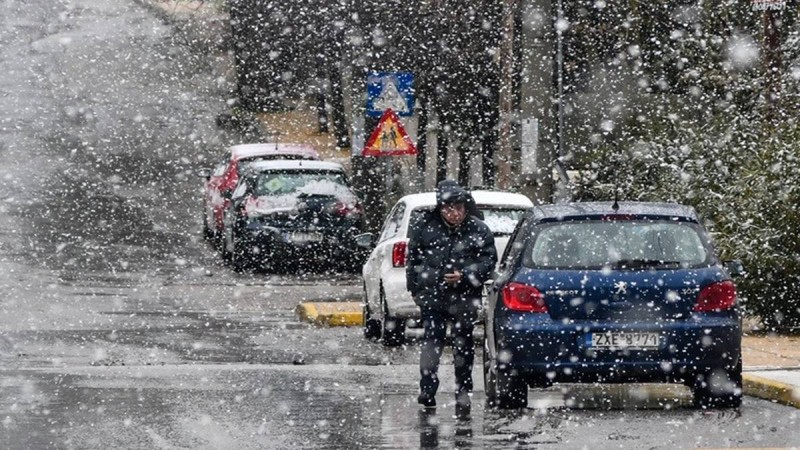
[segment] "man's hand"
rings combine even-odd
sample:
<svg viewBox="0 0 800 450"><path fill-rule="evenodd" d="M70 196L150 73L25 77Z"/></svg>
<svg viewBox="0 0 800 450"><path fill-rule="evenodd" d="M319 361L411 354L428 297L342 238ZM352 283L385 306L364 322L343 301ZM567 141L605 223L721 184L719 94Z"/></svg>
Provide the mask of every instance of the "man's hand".
<svg viewBox="0 0 800 450"><path fill-rule="evenodd" d="M444 275L444 279L447 283L454 284L458 283L462 278L462 272L458 271L455 271L451 273L447 273Z"/></svg>

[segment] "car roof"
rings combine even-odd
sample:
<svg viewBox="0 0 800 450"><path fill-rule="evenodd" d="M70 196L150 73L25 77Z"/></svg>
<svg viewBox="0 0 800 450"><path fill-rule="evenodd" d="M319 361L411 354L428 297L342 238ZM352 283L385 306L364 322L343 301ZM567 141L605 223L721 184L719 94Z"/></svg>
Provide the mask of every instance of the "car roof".
<svg viewBox="0 0 800 450"><path fill-rule="evenodd" d="M692 207L675 203L639 202L618 202L618 209L613 208L614 202L576 202L578 203L536 205L529 214L536 220L560 219L576 217L615 215L628 215L658 217L672 217L686 219L699 223L699 217Z"/></svg>
<svg viewBox="0 0 800 450"><path fill-rule="evenodd" d="M477 205L489 205L508 206L525 208L529 208L533 206L532 201L527 197L521 194L503 191L475 190L470 191ZM436 197L435 192L424 192L422 193L412 194L404 196L399 200L406 203L409 208L428 207L436 205Z"/></svg>
<svg viewBox="0 0 800 450"><path fill-rule="evenodd" d="M306 144L294 143L284 143L274 142L272 143L257 143L234 145L229 148L232 160L237 160L250 157L272 155L282 155L301 156L310 159L320 160L318 151L312 146Z"/></svg>
<svg viewBox="0 0 800 450"><path fill-rule="evenodd" d="M341 164L327 161L307 160L265 160L251 163L247 165L247 171L251 173L269 170L291 170L304 169L329 171L344 172L344 168Z"/></svg>

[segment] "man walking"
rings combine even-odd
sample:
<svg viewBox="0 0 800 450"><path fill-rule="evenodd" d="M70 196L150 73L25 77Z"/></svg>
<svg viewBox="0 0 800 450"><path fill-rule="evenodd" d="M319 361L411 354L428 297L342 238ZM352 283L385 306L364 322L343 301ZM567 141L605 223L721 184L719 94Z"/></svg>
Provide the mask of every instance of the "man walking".
<svg viewBox="0 0 800 450"><path fill-rule="evenodd" d="M436 191L437 208L423 216L413 224L409 235L408 258L406 269L407 287L420 309L424 328L420 359L420 394L417 401L426 408L436 407L435 395L439 386L438 367L445 342L447 323L451 325L452 343L456 383L456 412L459 417L468 416L470 409L470 398L473 386L472 371L474 356L473 330L482 301L482 286L489 277L497 260L493 234L483 222L470 193L452 180L444 180L438 184Z"/></svg>

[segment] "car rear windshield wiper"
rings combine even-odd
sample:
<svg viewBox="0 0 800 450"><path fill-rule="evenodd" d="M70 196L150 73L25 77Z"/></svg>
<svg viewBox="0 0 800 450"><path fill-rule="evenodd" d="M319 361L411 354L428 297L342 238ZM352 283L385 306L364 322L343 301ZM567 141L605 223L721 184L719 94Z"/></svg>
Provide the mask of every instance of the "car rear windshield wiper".
<svg viewBox="0 0 800 450"><path fill-rule="evenodd" d="M630 269L663 267L668 268L675 268L680 267L681 263L680 261L674 261L654 259L622 259L613 263L613 267L617 269L622 269L626 268Z"/></svg>

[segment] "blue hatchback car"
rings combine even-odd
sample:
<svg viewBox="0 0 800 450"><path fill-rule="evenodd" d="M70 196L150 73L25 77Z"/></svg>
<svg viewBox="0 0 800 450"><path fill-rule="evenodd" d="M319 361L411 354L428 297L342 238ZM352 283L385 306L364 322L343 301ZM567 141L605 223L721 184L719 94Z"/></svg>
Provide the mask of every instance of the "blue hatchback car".
<svg viewBox="0 0 800 450"><path fill-rule="evenodd" d="M628 202L600 202L536 206L519 222L502 257L495 281L489 291L485 326L484 377L488 404L501 408L526 407L528 387L545 387L557 382L623 383L628 382L672 382L685 384L693 390L696 407L739 407L742 394L741 323L732 276L742 272L741 264L735 260L723 265L717 258L710 239L693 208L676 204Z"/></svg>

